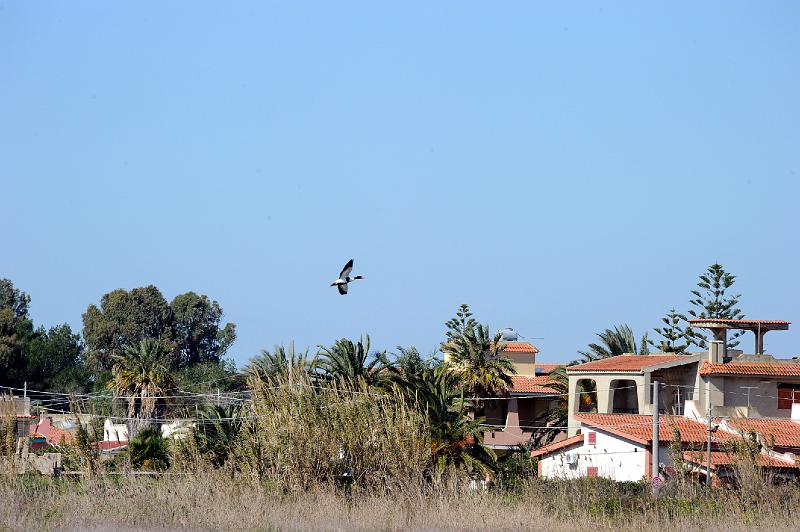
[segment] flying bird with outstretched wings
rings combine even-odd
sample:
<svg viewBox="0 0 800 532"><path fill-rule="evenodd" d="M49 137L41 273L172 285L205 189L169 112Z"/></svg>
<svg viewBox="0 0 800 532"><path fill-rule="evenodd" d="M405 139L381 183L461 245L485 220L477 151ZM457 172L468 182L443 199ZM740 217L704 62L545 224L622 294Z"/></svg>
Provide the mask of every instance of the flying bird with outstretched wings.
<svg viewBox="0 0 800 532"><path fill-rule="evenodd" d="M362 275L358 275L351 278L350 274L353 268L353 259L350 259L344 267L341 272L338 279L336 279L330 286L336 286L340 294L344 295L348 293L348 286L351 281L364 279Z"/></svg>

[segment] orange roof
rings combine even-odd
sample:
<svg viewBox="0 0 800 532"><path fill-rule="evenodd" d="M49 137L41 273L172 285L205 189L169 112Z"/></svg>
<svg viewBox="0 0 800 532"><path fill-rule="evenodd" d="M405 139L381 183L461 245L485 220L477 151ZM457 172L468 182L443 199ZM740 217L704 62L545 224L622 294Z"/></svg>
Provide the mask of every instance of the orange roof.
<svg viewBox="0 0 800 532"><path fill-rule="evenodd" d="M735 418L727 421L727 424L735 430L746 433L755 432L759 434L764 442L768 444L773 444L779 447L800 447L800 423L789 419L749 418Z"/></svg>
<svg viewBox="0 0 800 532"><path fill-rule="evenodd" d="M704 323L711 324L717 324L748 327L768 326L772 325L779 326L787 326L792 323L788 321L776 320L743 320L716 318L699 318L688 320L691 325L700 325Z"/></svg>
<svg viewBox="0 0 800 532"><path fill-rule="evenodd" d="M800 363L780 363L758 362L733 362L713 364L705 360L700 369L700 375L751 375L795 377L800 376Z"/></svg>
<svg viewBox="0 0 800 532"><path fill-rule="evenodd" d="M556 451L563 448L582 443L584 439L583 435L579 434L577 435L559 442L553 443L535 450L531 451L530 456L533 458Z"/></svg>
<svg viewBox="0 0 800 532"><path fill-rule="evenodd" d="M757 458L759 466L774 468L800 468L796 462L790 462L786 460L760 453ZM711 469L716 469L720 466L729 466L735 464L737 460L735 455L731 453L719 451L711 451ZM688 451L684 453L684 458L688 461L706 467L708 458L707 452L703 451Z"/></svg>
<svg viewBox="0 0 800 532"><path fill-rule="evenodd" d="M547 375L543 375L534 377L518 376L512 376L512 387L510 390L511 393L532 393L553 394L557 394L557 391L547 386L551 382Z"/></svg>
<svg viewBox="0 0 800 532"><path fill-rule="evenodd" d="M639 372L647 367L686 358L686 355L662 354L655 355L621 355L597 360L573 366L567 368L567 372L592 372L597 371L620 372Z"/></svg>
<svg viewBox="0 0 800 532"><path fill-rule="evenodd" d="M527 342L504 342L504 347L503 351L513 353L531 353L535 354L539 352L538 348L532 344Z"/></svg>
<svg viewBox="0 0 800 532"><path fill-rule="evenodd" d="M566 366L564 364L552 363L543 363L535 362L535 370L537 374L542 373L546 374L560 367Z"/></svg>
<svg viewBox="0 0 800 532"><path fill-rule="evenodd" d="M644 444L649 444L652 440L652 416L633 414L577 414L576 419L586 425ZM682 443L703 443L707 441L708 434L706 425L686 418L682 416L659 416L659 442L672 442L674 436L673 429L678 429ZM718 443L730 440L736 436L718 430L713 436L713 440Z"/></svg>

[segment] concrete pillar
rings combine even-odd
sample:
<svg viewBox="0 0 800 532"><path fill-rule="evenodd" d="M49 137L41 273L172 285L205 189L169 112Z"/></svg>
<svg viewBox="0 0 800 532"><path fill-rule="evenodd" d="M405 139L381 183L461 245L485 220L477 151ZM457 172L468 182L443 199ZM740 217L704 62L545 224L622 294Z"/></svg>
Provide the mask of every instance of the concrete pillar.
<svg viewBox="0 0 800 532"><path fill-rule="evenodd" d="M727 328L716 328L712 330L714 336L714 340L722 342L722 358L716 363L722 363L724 358L727 357Z"/></svg>
<svg viewBox="0 0 800 532"><path fill-rule="evenodd" d="M605 379L595 378L597 394L597 413L613 413L613 393L611 390L611 384L614 379Z"/></svg>
<svg viewBox="0 0 800 532"><path fill-rule="evenodd" d="M512 397L509 401L507 411L507 415L505 423L504 431L508 433L520 433L521 435L522 430L519 426L519 411L518 398Z"/></svg>
<svg viewBox="0 0 800 532"><path fill-rule="evenodd" d="M764 353L763 341L765 333L768 331L764 330L753 330L755 337L755 354L760 355Z"/></svg>
<svg viewBox="0 0 800 532"><path fill-rule="evenodd" d="M634 379L637 385L636 391L638 414L645 414L649 413L648 402L648 396L651 394L647 391L650 387L650 374L646 373L643 377Z"/></svg>
<svg viewBox="0 0 800 532"><path fill-rule="evenodd" d="M568 426L567 433L569 438L577 434L577 422L575 419L575 415L578 411L579 407L579 398L576 393L577 391L577 383L580 378L579 376L568 376Z"/></svg>

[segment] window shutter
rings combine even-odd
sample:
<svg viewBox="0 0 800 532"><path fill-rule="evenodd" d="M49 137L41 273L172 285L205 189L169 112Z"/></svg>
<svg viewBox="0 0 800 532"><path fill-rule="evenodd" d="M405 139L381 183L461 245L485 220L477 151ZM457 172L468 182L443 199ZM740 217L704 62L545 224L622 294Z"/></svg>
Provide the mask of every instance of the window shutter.
<svg viewBox="0 0 800 532"><path fill-rule="evenodd" d="M591 445L596 445L596 432L592 431L588 433L588 444Z"/></svg>
<svg viewBox="0 0 800 532"><path fill-rule="evenodd" d="M590 477L598 477L598 467L587 467L587 476Z"/></svg>
<svg viewBox="0 0 800 532"><path fill-rule="evenodd" d="M787 410L791 409L793 403L800 403L800 385L792 384L778 384L778 409L782 409Z"/></svg>

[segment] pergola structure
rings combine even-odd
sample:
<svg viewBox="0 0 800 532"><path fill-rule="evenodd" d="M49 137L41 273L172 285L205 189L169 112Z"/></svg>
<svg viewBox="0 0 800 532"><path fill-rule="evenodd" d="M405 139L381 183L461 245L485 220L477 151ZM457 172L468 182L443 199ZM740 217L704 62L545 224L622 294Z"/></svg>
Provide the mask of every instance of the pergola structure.
<svg viewBox="0 0 800 532"><path fill-rule="evenodd" d="M759 355L763 354L763 337L768 331L777 330L788 330L789 326L791 322L786 321L768 320L747 320L704 318L688 320L690 325L697 328L709 329L714 334L714 339L723 342L723 346L726 346L728 329L751 331L755 334L755 354Z"/></svg>

